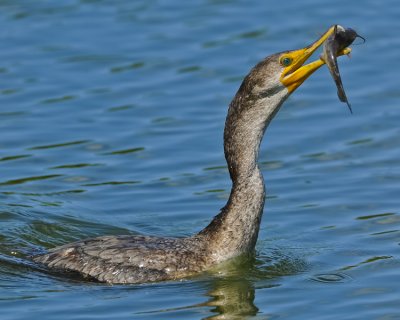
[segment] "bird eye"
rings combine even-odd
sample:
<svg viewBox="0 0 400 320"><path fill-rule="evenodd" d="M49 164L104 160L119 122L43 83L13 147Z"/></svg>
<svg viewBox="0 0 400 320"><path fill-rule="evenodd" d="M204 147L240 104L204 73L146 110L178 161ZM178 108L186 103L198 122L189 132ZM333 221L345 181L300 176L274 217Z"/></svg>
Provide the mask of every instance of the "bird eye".
<svg viewBox="0 0 400 320"><path fill-rule="evenodd" d="M290 65L292 62L292 58L288 57L282 57L280 61L281 65L286 67Z"/></svg>

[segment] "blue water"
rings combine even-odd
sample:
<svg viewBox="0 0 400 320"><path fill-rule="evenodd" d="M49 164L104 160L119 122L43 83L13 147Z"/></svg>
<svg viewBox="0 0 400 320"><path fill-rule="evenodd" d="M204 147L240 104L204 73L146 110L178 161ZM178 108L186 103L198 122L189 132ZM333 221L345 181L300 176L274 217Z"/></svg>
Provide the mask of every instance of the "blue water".
<svg viewBox="0 0 400 320"><path fill-rule="evenodd" d="M109 1L105 0L31 1L2 0L0 7L0 319L355 319L400 319L400 196L400 105L399 101L400 7L397 1L317 1L285 2L232 0L164 1ZM291 96L268 129L262 147L260 161L267 187L268 196L254 262L216 274L206 274L185 281L123 286L108 286L45 272L28 262L28 254L90 236L114 234L190 235L205 226L224 204L229 194L230 186L222 149L222 135L227 106L247 71L267 54L307 46L335 22L353 28L367 39L366 44L353 46L352 59L340 58L341 75L354 115L337 98L335 86L326 68L319 70Z"/></svg>

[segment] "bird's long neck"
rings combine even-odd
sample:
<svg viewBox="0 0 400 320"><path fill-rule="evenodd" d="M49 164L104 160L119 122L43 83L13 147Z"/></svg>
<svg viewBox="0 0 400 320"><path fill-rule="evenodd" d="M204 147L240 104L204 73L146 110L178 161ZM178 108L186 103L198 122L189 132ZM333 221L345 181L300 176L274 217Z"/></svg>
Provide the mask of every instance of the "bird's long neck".
<svg viewBox="0 0 400 320"><path fill-rule="evenodd" d="M259 149L266 127L272 119L287 96L285 92L270 96L266 95L255 95L247 90L245 80L230 105L225 125L224 136L224 151L232 183L232 187L229 199L227 203L207 227L201 231L200 235L208 237L209 248L216 260L221 261L244 253L253 252L257 240L265 199L265 190L263 178L257 164Z"/></svg>

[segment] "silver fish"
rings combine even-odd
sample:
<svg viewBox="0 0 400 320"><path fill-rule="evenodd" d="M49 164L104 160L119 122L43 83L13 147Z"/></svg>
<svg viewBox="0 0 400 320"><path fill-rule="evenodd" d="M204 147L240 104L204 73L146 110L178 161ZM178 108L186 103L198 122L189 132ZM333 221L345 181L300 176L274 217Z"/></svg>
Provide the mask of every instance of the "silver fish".
<svg viewBox="0 0 400 320"><path fill-rule="evenodd" d="M337 87L338 92L337 93L340 101L347 103L347 105L351 113L352 113L351 105L348 101L346 94L344 90L337 62L338 53L353 43L356 38L359 37L365 41L365 39L357 34L357 32L350 28L346 28L346 29L339 25L335 25L333 34L327 38L324 44L323 51L321 58L327 65L330 72L334 80Z"/></svg>

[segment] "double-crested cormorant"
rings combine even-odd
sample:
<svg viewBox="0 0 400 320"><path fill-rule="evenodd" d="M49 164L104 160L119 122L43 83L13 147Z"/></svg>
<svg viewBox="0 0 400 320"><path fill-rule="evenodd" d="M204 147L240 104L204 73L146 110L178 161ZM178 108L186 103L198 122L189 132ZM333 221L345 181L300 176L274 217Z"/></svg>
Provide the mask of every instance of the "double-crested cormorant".
<svg viewBox="0 0 400 320"><path fill-rule="evenodd" d="M224 131L224 149L232 184L232 188L228 202L214 218L208 226L194 236L183 238L168 238L124 235L120 236L103 236L68 244L52 249L46 254L35 256L34 261L59 270L75 271L87 277L110 283L138 283L183 278L203 271L231 258L253 252L257 239L264 205L265 195L264 181L257 163L259 148L265 129L288 96L303 83L306 78L325 63L320 59L303 65L313 53L332 33L335 28L331 28L311 45L299 50L287 51L271 55L257 64L244 79L238 91L230 104Z"/></svg>

